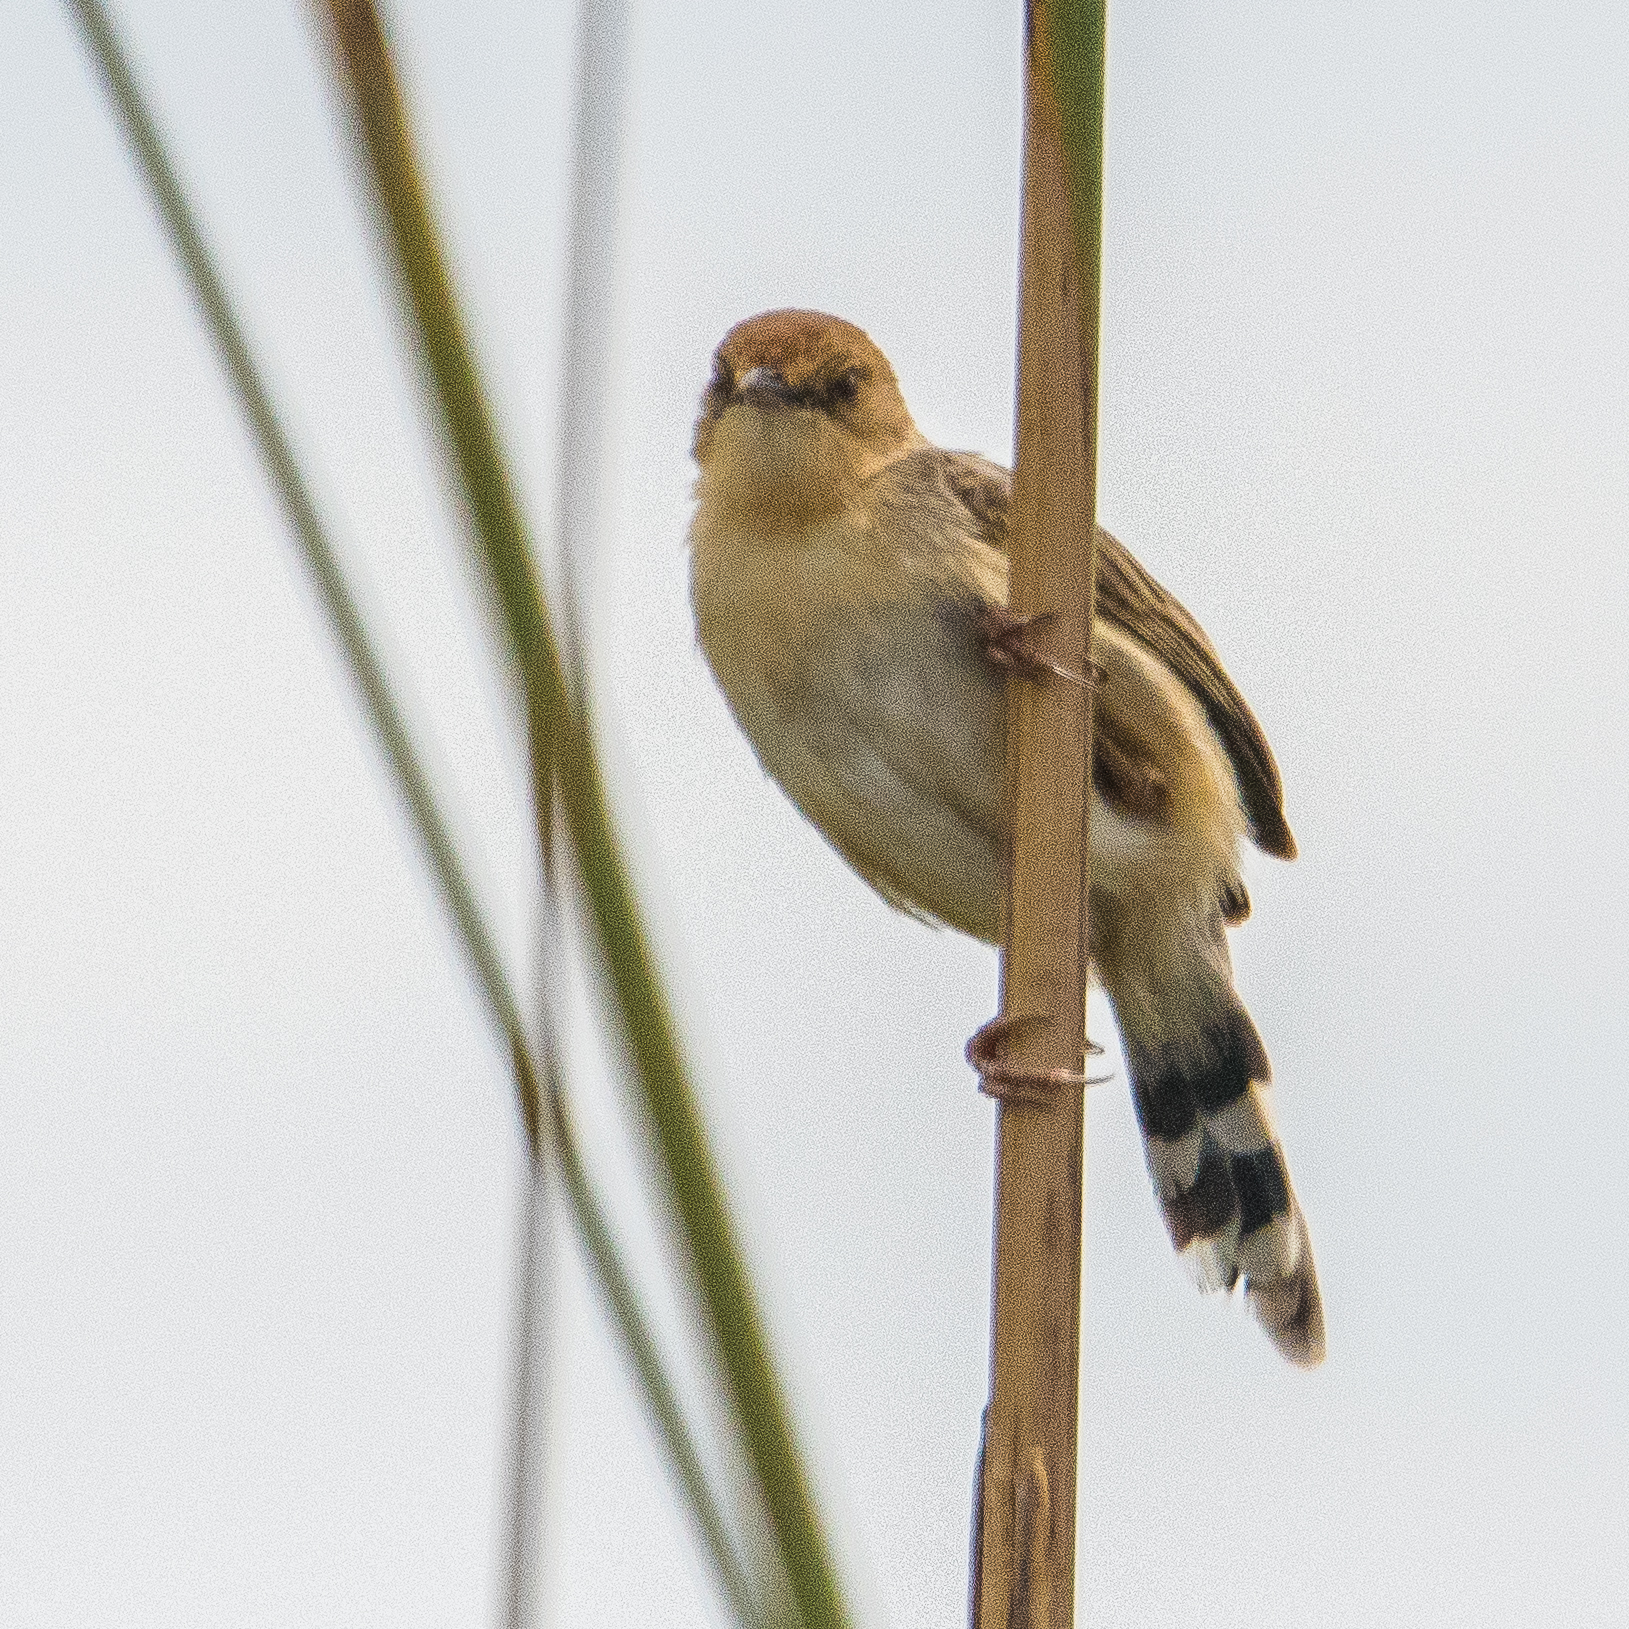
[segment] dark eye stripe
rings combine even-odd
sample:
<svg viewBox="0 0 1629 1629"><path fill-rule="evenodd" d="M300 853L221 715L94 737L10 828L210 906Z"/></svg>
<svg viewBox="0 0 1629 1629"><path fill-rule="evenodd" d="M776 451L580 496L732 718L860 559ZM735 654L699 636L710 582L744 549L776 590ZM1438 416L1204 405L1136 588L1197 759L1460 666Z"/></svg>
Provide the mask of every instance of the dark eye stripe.
<svg viewBox="0 0 1629 1629"><path fill-rule="evenodd" d="M851 405L857 397L860 387L868 376L863 369L850 368L835 378L822 382L812 381L800 387L787 388L787 404L819 410L830 410ZM734 370L721 366L715 369L707 391L708 411L715 416L738 397L739 385Z"/></svg>

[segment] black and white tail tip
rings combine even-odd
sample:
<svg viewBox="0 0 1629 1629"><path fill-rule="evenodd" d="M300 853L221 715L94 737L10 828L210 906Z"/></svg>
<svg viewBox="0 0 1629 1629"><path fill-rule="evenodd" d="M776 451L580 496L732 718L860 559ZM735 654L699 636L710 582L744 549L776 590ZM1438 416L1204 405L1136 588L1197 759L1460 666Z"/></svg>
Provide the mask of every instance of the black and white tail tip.
<svg viewBox="0 0 1629 1629"><path fill-rule="evenodd" d="M1323 1315L1308 1231L1291 1186L1283 1154L1273 1132L1262 1089L1270 1079L1270 1066L1255 1027L1242 1006L1235 1003L1197 1044L1176 1054L1164 1049L1141 1056L1135 1044L1127 1044L1134 1097L1149 1166L1173 1246L1191 1261L1203 1289L1231 1289L1241 1282L1256 1316L1285 1359L1305 1367L1321 1363L1325 1350Z"/></svg>

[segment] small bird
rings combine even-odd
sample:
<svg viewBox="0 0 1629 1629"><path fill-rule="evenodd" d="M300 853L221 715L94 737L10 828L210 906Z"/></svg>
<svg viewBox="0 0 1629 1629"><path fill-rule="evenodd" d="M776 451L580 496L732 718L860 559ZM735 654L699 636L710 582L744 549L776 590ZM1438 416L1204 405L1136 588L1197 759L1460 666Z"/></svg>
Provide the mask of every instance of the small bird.
<svg viewBox="0 0 1629 1629"><path fill-rule="evenodd" d="M894 905L995 943L1003 932L1005 841L1003 814L1007 672L1025 665L1021 624L1007 612L1010 473L980 456L937 448L917 431L886 357L857 326L823 313L778 309L737 324L718 346L696 426L691 588L701 646L735 717L770 775L858 873ZM1226 929L1250 914L1237 856L1244 834L1271 855L1294 857L1277 766L1259 725L1197 623L1106 531L1098 530L1089 908L1092 964L1115 1009L1149 1168L1170 1236L1205 1288L1243 1287L1259 1321L1288 1360L1311 1367L1324 1357L1323 1315L1308 1232L1267 1109L1268 1055L1233 985Z"/></svg>

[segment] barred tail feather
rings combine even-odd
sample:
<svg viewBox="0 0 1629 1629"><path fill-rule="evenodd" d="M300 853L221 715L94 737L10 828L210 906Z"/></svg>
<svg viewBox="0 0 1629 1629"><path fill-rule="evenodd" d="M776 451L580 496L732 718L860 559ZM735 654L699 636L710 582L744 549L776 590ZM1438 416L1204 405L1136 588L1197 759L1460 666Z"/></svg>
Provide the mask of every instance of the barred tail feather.
<svg viewBox="0 0 1629 1629"><path fill-rule="evenodd" d="M1129 1031L1125 1037L1135 1102L1149 1168L1174 1247L1190 1261L1203 1289L1231 1289L1241 1282L1258 1320L1285 1358L1301 1366L1316 1366L1324 1356L1323 1315L1307 1226L1293 1193L1283 1152L1274 1134L1263 1090L1270 1078L1270 1066L1252 1020L1230 990L1203 1028L1177 1044L1168 1033L1155 1038Z"/></svg>

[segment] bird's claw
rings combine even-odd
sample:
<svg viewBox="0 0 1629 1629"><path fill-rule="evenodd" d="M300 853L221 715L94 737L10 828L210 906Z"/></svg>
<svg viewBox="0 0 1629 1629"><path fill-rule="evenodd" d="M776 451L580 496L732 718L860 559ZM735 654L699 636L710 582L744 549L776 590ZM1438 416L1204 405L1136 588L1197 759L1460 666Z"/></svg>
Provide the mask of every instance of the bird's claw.
<svg viewBox="0 0 1629 1629"><path fill-rule="evenodd" d="M1056 619L1058 613L1048 611L1020 617L1004 607L990 606L980 614L979 632L985 655L994 665L1023 678L1034 680L1049 674L1085 688L1097 688L1105 676L1097 663L1091 661L1084 676L1037 650L1031 637L1035 630Z"/></svg>
<svg viewBox="0 0 1629 1629"><path fill-rule="evenodd" d="M1054 1105L1065 1091L1101 1083L1083 1072L1059 1068L1042 1068L1013 1062L1005 1054L1005 1042L1019 1027L1051 1021L1042 1013L1001 1014L984 1024L968 1041L965 1054L970 1065L980 1074L980 1091L1008 1105L1043 1107ZM1102 1048L1088 1040L1085 1045L1088 1054L1101 1055Z"/></svg>

